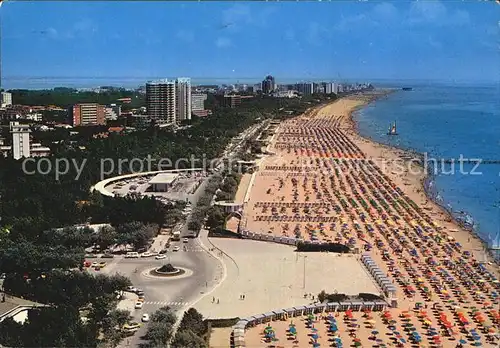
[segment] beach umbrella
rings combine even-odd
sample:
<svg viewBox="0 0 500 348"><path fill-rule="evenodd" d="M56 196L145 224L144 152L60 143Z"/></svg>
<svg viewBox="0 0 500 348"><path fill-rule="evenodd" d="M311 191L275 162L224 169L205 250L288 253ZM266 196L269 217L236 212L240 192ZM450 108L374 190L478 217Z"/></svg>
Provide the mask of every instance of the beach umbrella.
<svg viewBox="0 0 500 348"><path fill-rule="evenodd" d="M317 334L313 334L312 337L315 341L316 340L319 338L319 335Z"/></svg>
<svg viewBox="0 0 500 348"><path fill-rule="evenodd" d="M467 343L467 341L463 339L460 339L459 343L463 345Z"/></svg>
<svg viewBox="0 0 500 348"><path fill-rule="evenodd" d="M374 330L370 333L373 335L377 335L379 332L375 330Z"/></svg>

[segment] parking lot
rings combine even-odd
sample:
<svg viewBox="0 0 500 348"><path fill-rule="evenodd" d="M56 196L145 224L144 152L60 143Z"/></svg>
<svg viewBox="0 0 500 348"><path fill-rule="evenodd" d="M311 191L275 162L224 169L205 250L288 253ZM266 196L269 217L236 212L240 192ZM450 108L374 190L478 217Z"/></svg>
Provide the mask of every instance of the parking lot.
<svg viewBox="0 0 500 348"><path fill-rule="evenodd" d="M175 200L190 201L193 195L196 191L202 181L207 176L203 173L181 173L176 181L168 192L154 192L149 182L155 175L142 176L128 179L110 184L105 188L116 195L123 196L130 194L136 194L139 196L154 196L161 200L165 200L165 202Z"/></svg>

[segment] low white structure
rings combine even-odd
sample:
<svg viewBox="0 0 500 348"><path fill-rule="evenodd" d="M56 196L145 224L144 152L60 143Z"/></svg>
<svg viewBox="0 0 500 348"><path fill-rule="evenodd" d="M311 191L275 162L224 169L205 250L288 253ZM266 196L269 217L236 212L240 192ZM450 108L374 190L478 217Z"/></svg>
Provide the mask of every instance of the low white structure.
<svg viewBox="0 0 500 348"><path fill-rule="evenodd" d="M167 192L173 185L180 175L176 173L161 173L163 174L158 174L149 181L149 184L153 186L152 187L153 191L158 192Z"/></svg>
<svg viewBox="0 0 500 348"><path fill-rule="evenodd" d="M242 211L243 207L244 206L240 203L231 202L225 201L217 201L219 202L215 202L214 205L221 207L224 212L227 213L232 213L236 212L240 213Z"/></svg>
<svg viewBox="0 0 500 348"><path fill-rule="evenodd" d="M12 134L12 139L13 137L12 143L13 157L17 160L23 158L28 158L31 156L30 147L30 135L31 131L29 125L21 124L18 122L10 122L10 131Z"/></svg>

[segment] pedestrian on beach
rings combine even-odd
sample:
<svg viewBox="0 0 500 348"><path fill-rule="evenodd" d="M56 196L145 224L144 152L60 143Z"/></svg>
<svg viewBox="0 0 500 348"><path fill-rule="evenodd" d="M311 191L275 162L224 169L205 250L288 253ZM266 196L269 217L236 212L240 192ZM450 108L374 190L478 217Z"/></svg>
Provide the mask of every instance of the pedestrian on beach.
<svg viewBox="0 0 500 348"><path fill-rule="evenodd" d="M219 304L219 299L217 299L217 304Z"/></svg>

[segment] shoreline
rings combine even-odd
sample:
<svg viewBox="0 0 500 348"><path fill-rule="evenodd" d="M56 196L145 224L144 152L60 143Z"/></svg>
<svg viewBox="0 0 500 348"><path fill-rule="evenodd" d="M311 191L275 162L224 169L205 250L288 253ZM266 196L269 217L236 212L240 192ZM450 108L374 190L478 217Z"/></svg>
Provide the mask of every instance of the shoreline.
<svg viewBox="0 0 500 348"><path fill-rule="evenodd" d="M423 174L419 181L417 189L422 190L432 209L430 212L436 211L445 218L436 218L454 226L457 232L452 235L462 235L468 238L459 238L478 242L483 250L479 250L472 244L472 248L466 247L466 243L461 243L465 249L472 249L475 253L476 259L480 262L492 263L498 265L500 259L496 258L486 241L482 239L480 235L472 228L468 228L461 223L454 215L435 199L434 195L429 190L428 184L434 177L432 173L424 172L425 168L419 164L414 164L418 166ZM402 158L401 153L408 157L423 156L423 154L418 151L400 148L380 143L369 137L366 137L360 134L355 113L375 102L399 90L388 89L378 90L380 94L371 95L366 99L364 103L353 108L348 113L348 131L367 142L376 148L378 147L390 152L398 158L407 164L410 161ZM487 260L485 260L479 255L477 255L478 252L483 253ZM420 202L419 206L424 207L429 206L429 204L421 204ZM392 177L391 173L386 173L388 176ZM498 274L498 269L493 270Z"/></svg>

